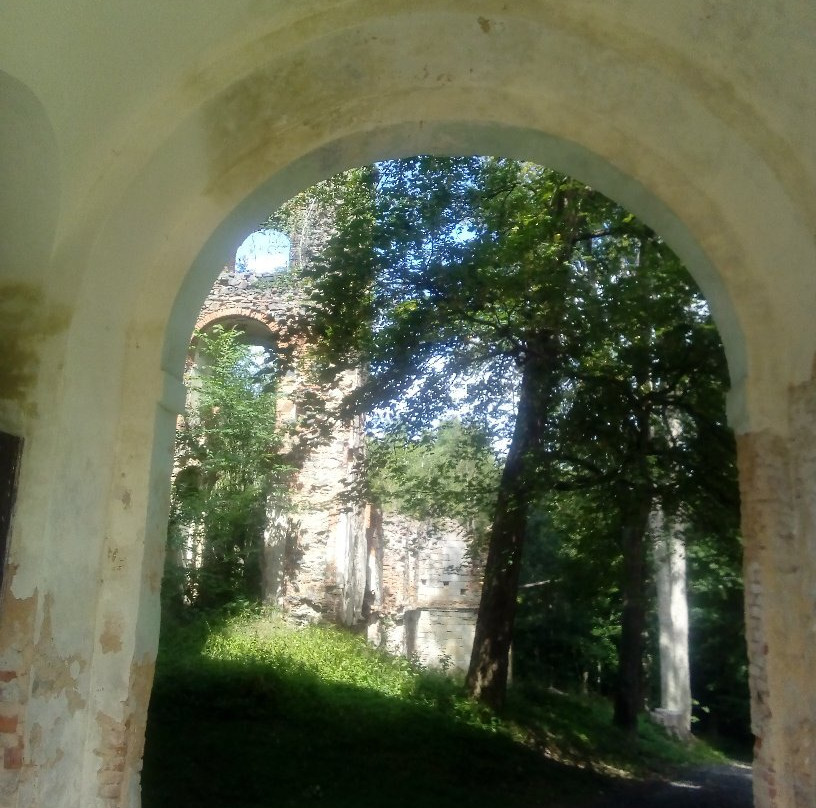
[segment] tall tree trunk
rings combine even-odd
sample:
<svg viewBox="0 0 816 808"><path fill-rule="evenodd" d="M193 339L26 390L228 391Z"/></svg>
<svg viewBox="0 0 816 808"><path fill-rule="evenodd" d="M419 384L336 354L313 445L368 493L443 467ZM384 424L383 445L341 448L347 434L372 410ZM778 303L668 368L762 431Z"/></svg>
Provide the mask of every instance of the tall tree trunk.
<svg viewBox="0 0 816 808"><path fill-rule="evenodd" d="M500 482L490 539L472 652L466 683L469 694L498 711L504 704L508 679L509 657L516 611L520 568L530 502L534 484L534 466L539 453L546 415L546 402L553 394L552 370L556 354L554 341L547 335L528 357L524 365L515 427Z"/></svg>
<svg viewBox="0 0 816 808"><path fill-rule="evenodd" d="M662 722L672 731L681 737L688 737L691 729L691 697L688 634L689 617L688 612L686 561L685 546L678 524L675 520L667 517L660 507L656 505L650 517L650 530L652 542L658 606Z"/></svg>
<svg viewBox="0 0 816 808"><path fill-rule="evenodd" d="M642 398L632 414L635 422L631 437L630 455L617 486L617 496L621 522L622 573L621 590L623 602L621 625L621 636L618 651L618 677L614 703L613 723L633 737L636 733L639 714L643 707L643 655L646 620L646 595L645 591L648 525L654 494L649 466L652 432L649 408ZM635 390L652 390L653 384L647 349L633 355L633 375L637 382ZM638 343L641 348L651 345L653 338L652 327L646 322L641 322ZM644 258L646 243L641 240L637 267Z"/></svg>
<svg viewBox="0 0 816 808"><path fill-rule="evenodd" d="M649 514L651 509L651 494L632 489L620 494L622 510L622 525L621 529L623 564L622 594L623 604L617 687L615 698L613 723L633 735L637 728L637 720L643 704L642 662L643 656L643 638L646 620L645 578L646 572L646 538Z"/></svg>

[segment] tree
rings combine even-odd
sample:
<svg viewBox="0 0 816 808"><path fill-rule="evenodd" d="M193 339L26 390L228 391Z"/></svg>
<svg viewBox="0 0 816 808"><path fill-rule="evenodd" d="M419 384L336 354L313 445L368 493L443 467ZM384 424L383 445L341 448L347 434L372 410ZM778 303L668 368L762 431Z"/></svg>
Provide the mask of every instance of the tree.
<svg viewBox="0 0 816 808"><path fill-rule="evenodd" d="M743 616L744 604L742 570L742 551L738 522L735 518L730 527L703 524L687 527L685 532L689 575L690 642L690 662L697 726L712 735L726 735L750 748L753 738L750 726L750 707L747 658Z"/></svg>
<svg viewBox="0 0 816 808"><path fill-rule="evenodd" d="M701 297L673 254L653 234L630 236L635 252L605 279L598 312L607 334L590 331L567 387L559 440L567 474L605 490L607 501L616 513L622 553L621 583L622 609L618 683L615 699L615 723L633 732L643 703L642 663L648 599L646 593L649 515L656 507L672 518L682 508L689 519L709 518L716 507L733 509L735 503L734 446L725 422L726 365L718 337Z"/></svg>
<svg viewBox="0 0 816 808"><path fill-rule="evenodd" d="M526 685L532 683L571 692L593 692L608 695L615 691L621 614L619 578L621 562L620 544L613 512L602 493L591 488L573 491L553 491L543 497L532 509L522 566L518 614L514 633L513 660L514 679Z"/></svg>
<svg viewBox="0 0 816 808"><path fill-rule="evenodd" d="M404 420L425 425L451 405L451 379L460 378L485 415L501 393L511 390L518 400L491 530L469 686L475 696L498 707L503 702L520 564L528 507L536 489L545 444L552 439L552 414L557 407L563 362L581 329L572 320L571 299L592 289L592 266L575 258L589 253L594 238L615 206L597 193L553 172L513 161L421 158L382 165L378 172L354 176L342 199L344 228L313 264L316 332L330 370L345 361L362 362L370 367L370 381L356 396L365 404L411 397Z"/></svg>
<svg viewBox="0 0 816 808"><path fill-rule="evenodd" d="M176 458L178 469L173 485L167 577L165 587L166 597L204 608L217 607L238 599L260 599L261 567L267 500L271 495L282 496L282 478L285 471L275 452L278 443L273 376L268 361L260 363L239 331L215 326L211 332L195 335L196 362L187 380L192 392L177 431Z"/></svg>
<svg viewBox="0 0 816 808"><path fill-rule="evenodd" d="M598 192L549 170L509 160L418 158L362 170L349 177L337 199L338 231L311 266L314 334L328 374L351 362L369 366L369 380L349 404L364 410L385 402L399 402L391 413L410 429L421 429L456 406L455 390L467 387L468 416L495 430L507 400L515 400L490 535L484 585L468 682L472 694L496 707L504 700L522 553L531 508L544 491L601 488L613 509L623 560L623 614L616 719L631 729L640 705L642 640L645 627L646 525L656 496L669 502L684 486L677 477L700 431L690 428L709 417L688 378L720 360L708 357L710 331L701 302L679 264L654 234ZM672 409L689 424L687 443L670 440L662 424ZM713 384L722 399L720 377Z"/></svg>
<svg viewBox="0 0 816 808"><path fill-rule="evenodd" d="M370 439L366 447L367 459L368 493L377 503L419 520L452 518L468 530L474 549L483 548L493 511L499 471L496 457L485 430L451 419L413 439L402 429L398 428Z"/></svg>

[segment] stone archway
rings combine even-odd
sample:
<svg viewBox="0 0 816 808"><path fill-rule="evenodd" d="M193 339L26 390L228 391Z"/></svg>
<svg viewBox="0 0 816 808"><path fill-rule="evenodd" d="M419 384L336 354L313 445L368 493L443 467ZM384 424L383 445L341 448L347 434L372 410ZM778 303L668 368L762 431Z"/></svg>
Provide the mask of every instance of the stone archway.
<svg viewBox="0 0 816 808"><path fill-rule="evenodd" d="M816 598L816 388L814 384L816 260L811 224L816 217L810 77L816 74L816 52L808 38L816 28L810 4L746 2L714 9L704 0L657 10L645 0L628 4L462 3L452 10L431 2L314 1L280 10L240 0L228 19L209 3L178 17L157 1L97 18L91 9L15 11L6 61L23 86L21 115L49 137L43 149L62 182L46 203L35 195L21 201L29 216L56 223L53 245L37 267L24 267L19 249L1 268L10 284L32 283L31 307L47 315L40 329L10 328L24 343L7 364L28 374L0 409L4 429L26 436L0 628L0 680L5 700L0 804L23 806L136 806L143 726L158 632L158 594L174 417L184 401L180 370L198 307L229 252L265 213L309 183L352 165L413 153L499 153L545 163L597 186L660 231L692 271L709 299L726 346L732 376L731 421L739 436L744 515L758 806L792 808L814 802L814 602ZM29 162L15 188L37 181L41 170ZM123 69L126 58L139 59L140 71ZM65 65L44 57L58 50ZM33 31L36 47L23 47Z"/></svg>

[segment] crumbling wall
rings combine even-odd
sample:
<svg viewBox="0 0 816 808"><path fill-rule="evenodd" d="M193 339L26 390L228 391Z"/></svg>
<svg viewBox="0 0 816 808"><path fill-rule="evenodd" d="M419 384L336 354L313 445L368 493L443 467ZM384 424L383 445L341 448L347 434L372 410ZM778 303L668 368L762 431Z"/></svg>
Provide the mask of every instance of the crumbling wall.
<svg viewBox="0 0 816 808"><path fill-rule="evenodd" d="M305 454L295 474L291 491L291 509L286 520L288 540L285 562L288 572L282 578L282 586L275 592L267 591L267 599L278 603L289 613L304 621L325 619L351 626L361 622L364 596L367 590L367 565L368 551L364 505L358 502L349 502L347 493L355 481L357 461L362 450L362 419L356 419L335 424L326 440L315 445ZM354 377L344 380L349 384L355 384Z"/></svg>
<svg viewBox="0 0 816 808"><path fill-rule="evenodd" d="M482 569L479 561L469 556L470 536L462 526L453 520L418 520L396 513L384 513L378 524L382 549L382 589L369 625L369 639L396 654L409 656L426 665L458 668L466 671L469 662L481 590Z"/></svg>
<svg viewBox="0 0 816 808"><path fill-rule="evenodd" d="M412 627L413 635L408 637L407 648L408 655L424 665L432 667L453 668L466 672L469 666L475 631L477 608L429 608L418 609Z"/></svg>
<svg viewBox="0 0 816 808"><path fill-rule="evenodd" d="M350 626L361 623L368 576L368 551L364 504L351 501L347 495L356 478L356 467L362 451L363 418L338 418L333 414L343 397L361 383L360 371L344 372L331 388L318 383L309 372L304 330L305 318L301 297L296 291L279 288L248 272L228 266L221 274L203 305L196 329L207 329L219 323L246 330L248 341L271 344L278 373L277 408L279 425L283 434L283 459L294 468L289 481L289 500L283 508L277 498L269 499L264 544L263 579L265 601L278 605L301 622L327 620Z"/></svg>
<svg viewBox="0 0 816 808"><path fill-rule="evenodd" d="M344 373L331 389L319 385L309 377L303 333L304 314L301 301L294 292L281 292L260 283L252 274L229 267L220 276L202 309L198 328L207 328L218 322L246 327L249 321L265 323L276 350L280 349L278 404L279 423L286 433L285 453L295 468L290 485L290 503L282 509L279 502L270 500L264 542L264 588L266 601L278 605L300 622L329 621L351 626L367 623L369 638L394 652L415 657L424 664L467 668L480 592L480 569L468 558L468 533L453 520L421 522L398 514L383 514L348 495L355 487L363 450L363 418L334 419L330 414L347 394L362 382L361 371Z"/></svg>

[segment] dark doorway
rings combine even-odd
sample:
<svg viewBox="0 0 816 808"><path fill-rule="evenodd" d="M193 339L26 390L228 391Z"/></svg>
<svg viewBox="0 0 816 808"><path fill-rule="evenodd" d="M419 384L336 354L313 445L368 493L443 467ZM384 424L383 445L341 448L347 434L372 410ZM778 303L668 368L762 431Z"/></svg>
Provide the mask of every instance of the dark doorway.
<svg viewBox="0 0 816 808"><path fill-rule="evenodd" d="M16 495L18 475L23 442L23 438L0 431L0 587L3 581L12 516Z"/></svg>

